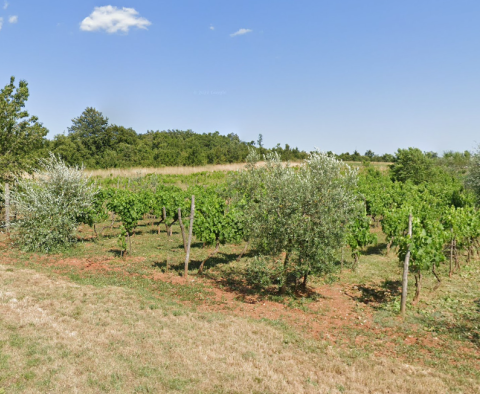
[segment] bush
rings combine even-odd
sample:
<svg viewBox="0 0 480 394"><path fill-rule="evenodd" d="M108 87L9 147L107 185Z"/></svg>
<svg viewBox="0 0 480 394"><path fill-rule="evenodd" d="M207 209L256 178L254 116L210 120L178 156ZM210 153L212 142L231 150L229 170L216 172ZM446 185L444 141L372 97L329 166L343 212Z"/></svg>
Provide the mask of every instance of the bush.
<svg viewBox="0 0 480 394"><path fill-rule="evenodd" d="M89 221L89 217L93 212L93 202L96 192L96 188L83 173L83 168L67 166L62 160L51 154L48 159L40 160L39 169L34 171L32 178L18 178L11 194L11 202L16 208L18 220L12 224L14 238L23 250L28 251L52 252L69 247L75 240L75 233L80 223Z"/></svg>
<svg viewBox="0 0 480 394"><path fill-rule="evenodd" d="M275 284L279 284L283 280L281 262L276 261L269 263L264 256L257 256L251 261L250 261L246 268L245 277L248 284L257 289L265 289Z"/></svg>

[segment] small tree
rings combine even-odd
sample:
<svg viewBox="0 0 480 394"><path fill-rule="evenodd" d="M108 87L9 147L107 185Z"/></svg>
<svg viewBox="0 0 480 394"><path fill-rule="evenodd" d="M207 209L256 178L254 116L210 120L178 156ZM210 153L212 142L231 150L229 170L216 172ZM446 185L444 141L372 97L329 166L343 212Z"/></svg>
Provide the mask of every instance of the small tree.
<svg viewBox="0 0 480 394"><path fill-rule="evenodd" d="M247 202L244 212L244 226L249 235L253 247L263 255L277 256L283 253L283 264L281 286L281 293L286 292L288 278L298 279L303 277L303 286L306 286L308 275L312 273L325 273L331 269L335 251L344 244L348 226L353 219L359 207L355 191L356 187L356 171L335 158L320 152L314 152L297 168L284 165L276 153L265 156L266 166L256 166L259 156L251 152L246 170L238 173L235 186L238 192L236 198L246 198Z"/></svg>
<svg viewBox="0 0 480 394"><path fill-rule="evenodd" d="M6 85L0 92L0 180L7 181L11 181L15 176L31 169L32 165L35 165L38 152L44 145L45 140L48 130L38 122L38 118L34 116L30 116L24 108L29 96L29 91L27 81L20 81L18 87L15 87L15 78L11 76L10 84Z"/></svg>
<svg viewBox="0 0 480 394"><path fill-rule="evenodd" d="M75 240L75 232L80 223L91 221L89 217L94 211L93 204L96 188L84 174L82 168L74 167L69 167L61 160L52 154L49 158L40 161L39 169L35 170L32 178L18 178L15 187L12 191L11 198L16 207L19 218L13 225L15 231L14 238L24 251L31 251L52 252L70 246Z"/></svg>
<svg viewBox="0 0 480 394"><path fill-rule="evenodd" d="M48 130L38 122L38 118L34 116L30 116L24 108L29 96L29 91L27 81L20 81L18 87L15 87L15 78L11 76L10 83L0 90L0 182L5 184L4 191L5 209L6 207L5 218L7 228L9 224L9 183L17 176L24 172L30 172L33 165L35 165L39 150L43 147Z"/></svg>
<svg viewBox="0 0 480 394"><path fill-rule="evenodd" d="M394 163L391 167L391 171L392 179L398 181L405 182L410 179L415 185L429 180L434 173L434 163L431 157L423 153L419 148L410 148L406 149L398 149L395 155L395 159Z"/></svg>
<svg viewBox="0 0 480 394"><path fill-rule="evenodd" d="M472 190L475 194L478 202L480 202L480 144L474 153L471 157L468 167L468 174L465 181L466 186Z"/></svg>
<svg viewBox="0 0 480 394"><path fill-rule="evenodd" d="M94 108L87 107L79 117L72 119L72 124L68 129L68 134L69 140L64 141L55 146L57 152L64 154L70 150L69 145L73 144L76 150L81 151L84 155L83 159L88 167L96 167L102 160L102 156L109 147L111 143L112 134L108 124L108 118ZM66 160L71 155L65 155ZM62 142L58 138L56 142Z"/></svg>

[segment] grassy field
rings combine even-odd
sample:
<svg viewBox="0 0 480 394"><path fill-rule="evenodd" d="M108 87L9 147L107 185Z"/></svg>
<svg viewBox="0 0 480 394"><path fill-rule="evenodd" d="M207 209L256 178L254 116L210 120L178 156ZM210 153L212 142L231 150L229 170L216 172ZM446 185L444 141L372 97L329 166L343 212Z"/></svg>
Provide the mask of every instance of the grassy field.
<svg viewBox="0 0 480 394"><path fill-rule="evenodd" d="M116 240L119 222L96 240L91 229L82 227L77 247L63 254L46 256L18 252L6 237L0 239L0 393L71 392L91 393L104 392L158 393L163 392L210 393L480 393L480 337L479 298L480 261L473 261L451 278L441 269L442 284L437 289L434 277L425 277L423 299L414 309L410 306L405 322L397 316L401 273L395 255L385 256L385 246L380 233L380 243L364 252L357 272L352 272L346 262L343 272L312 282L308 294L291 294L281 298L275 292L259 293L244 284L244 265L252 256L248 253L238 262L235 262L244 245L222 246L218 255L207 261L205 276L197 275L198 264L211 252L199 243L193 245L189 279L182 277L184 253L181 236L176 228L171 238L147 220L141 223L133 239L133 254L120 258Z"/></svg>

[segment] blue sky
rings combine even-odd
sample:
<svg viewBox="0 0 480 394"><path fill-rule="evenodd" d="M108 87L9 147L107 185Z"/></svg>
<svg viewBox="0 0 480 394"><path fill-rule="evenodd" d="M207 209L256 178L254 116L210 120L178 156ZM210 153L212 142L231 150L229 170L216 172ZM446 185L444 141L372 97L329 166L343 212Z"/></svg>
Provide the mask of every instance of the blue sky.
<svg viewBox="0 0 480 394"><path fill-rule="evenodd" d="M393 152L398 148L413 146L429 151L472 150L480 140L480 2L459 0L313 0L201 0L129 0L125 1L55 0L49 1L9 0L7 6L0 1L0 57L0 85L6 85L11 75L28 81L31 94L27 108L38 117L50 131L49 137L64 132L86 107L91 106L103 112L112 123L134 128L139 134L148 130L189 129L199 132L237 133L244 141L256 140L261 132L266 146L286 143L307 150L317 148L338 152L372 150L377 153Z"/></svg>

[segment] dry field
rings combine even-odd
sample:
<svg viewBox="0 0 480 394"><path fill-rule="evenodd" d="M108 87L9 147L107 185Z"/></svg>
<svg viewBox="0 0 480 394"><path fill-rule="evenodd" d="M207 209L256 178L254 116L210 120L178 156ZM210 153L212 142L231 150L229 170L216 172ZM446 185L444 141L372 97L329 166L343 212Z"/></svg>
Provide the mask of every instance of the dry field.
<svg viewBox="0 0 480 394"><path fill-rule="evenodd" d="M243 163L231 163L233 164L210 165L191 167L183 166L152 168L129 168L123 169L119 168L91 170L86 170L86 173L91 176L98 177L142 177L149 174L172 175L188 175L200 172L227 171L235 171L244 168L245 164Z"/></svg>
<svg viewBox="0 0 480 394"><path fill-rule="evenodd" d="M388 360L384 357L347 358L339 356L338 350L324 342L305 339L288 329L268 322L217 313L204 312L172 302L155 302L132 290L114 286L98 287L77 284L53 274L41 273L8 265L0 265L0 393L26 392L31 393L92 393L105 392L150 393L176 392L197 393L448 393L455 384L448 376L431 369ZM473 393L479 387L469 383L457 392Z"/></svg>
<svg viewBox="0 0 480 394"><path fill-rule="evenodd" d="M201 172L209 172L222 171L226 172L231 171L236 171L245 167L245 163L234 163L230 164L209 165L193 167L181 166L173 167L151 168L132 168L122 169L118 168L108 169L86 170L86 173L91 176L98 177L142 177L149 174L172 175L188 175ZM373 162L372 165L376 168L382 171L385 171L390 163ZM361 166L362 162L349 162L350 165L357 166ZM295 166L299 164L292 161L291 165Z"/></svg>

